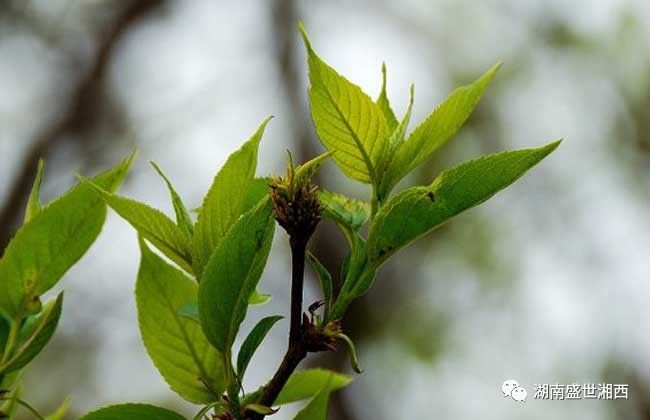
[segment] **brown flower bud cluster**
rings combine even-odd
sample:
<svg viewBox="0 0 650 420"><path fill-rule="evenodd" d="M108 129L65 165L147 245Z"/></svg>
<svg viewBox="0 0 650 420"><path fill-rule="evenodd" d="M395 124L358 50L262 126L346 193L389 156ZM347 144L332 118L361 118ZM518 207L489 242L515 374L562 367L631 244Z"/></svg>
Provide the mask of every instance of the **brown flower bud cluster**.
<svg viewBox="0 0 650 420"><path fill-rule="evenodd" d="M271 193L275 218L278 222L294 240L302 240L306 241L310 238L321 219L322 210L318 198L318 187L310 181L310 177L301 175L299 166L297 172L290 159L286 176L272 178L270 183Z"/></svg>

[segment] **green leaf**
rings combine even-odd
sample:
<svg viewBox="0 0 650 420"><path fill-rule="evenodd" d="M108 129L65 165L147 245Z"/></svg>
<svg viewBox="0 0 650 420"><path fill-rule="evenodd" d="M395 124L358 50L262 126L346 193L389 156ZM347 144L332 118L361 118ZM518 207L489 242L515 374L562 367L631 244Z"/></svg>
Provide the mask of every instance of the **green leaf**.
<svg viewBox="0 0 650 420"><path fill-rule="evenodd" d="M272 298L273 297L269 294L265 294L255 290L249 299L249 305L263 305L269 302Z"/></svg>
<svg viewBox="0 0 650 420"><path fill-rule="evenodd" d="M254 292L263 271L270 250L274 229L271 201L266 199L244 214L228 232L212 255L206 267L199 289L199 313L202 327L207 337L215 347L223 352L229 352L240 325L245 316L249 301Z"/></svg>
<svg viewBox="0 0 650 420"><path fill-rule="evenodd" d="M254 404L247 404L243 409L243 411L252 411L259 414L267 415L271 415L276 413L278 411L269 407L258 404L252 403Z"/></svg>
<svg viewBox="0 0 650 420"><path fill-rule="evenodd" d="M187 319L192 320L198 323L199 322L198 305L195 301L191 303L187 303L183 304L178 308L177 313L178 315Z"/></svg>
<svg viewBox="0 0 650 420"><path fill-rule="evenodd" d="M330 392L323 390L318 393L304 408L300 410L294 418L294 420L327 420Z"/></svg>
<svg viewBox="0 0 650 420"><path fill-rule="evenodd" d="M181 316L199 323L199 319L198 304L195 302L192 303L186 303L182 305L178 308L177 313ZM263 294L256 290L254 292L249 300L249 305L263 305L269 302L272 298L272 296L268 294Z"/></svg>
<svg viewBox="0 0 650 420"><path fill-rule="evenodd" d="M247 367L254 354L268 333L275 324L284 317L280 316L270 316L259 321L251 331L241 346L237 359L237 374L241 382L243 378Z"/></svg>
<svg viewBox="0 0 650 420"><path fill-rule="evenodd" d="M410 90L410 99L405 113L401 121L397 122L389 137L388 144L388 150L377 171L379 179L382 180L386 171L394 156L397 148L404 142L407 128L410 121L414 99L414 85L411 83ZM382 191L378 191L377 197L380 203L384 201L385 197L381 195Z"/></svg>
<svg viewBox="0 0 650 420"><path fill-rule="evenodd" d="M42 159L39 159L37 169L37 173L29 196L28 201L25 212L24 223L27 223L39 213L42 207L40 200L40 191L42 183L43 178L44 162Z"/></svg>
<svg viewBox="0 0 650 420"><path fill-rule="evenodd" d="M477 104L482 94L502 64L498 63L472 84L458 88L452 92L448 98L442 103L411 133L407 140L398 144L381 181L380 192L380 197L387 197L392 188L407 174L429 158L437 150L452 137L468 118Z"/></svg>
<svg viewBox="0 0 650 420"><path fill-rule="evenodd" d="M59 406L54 412L46 417L46 420L64 420L67 413L69 409L71 401L69 398L66 398Z"/></svg>
<svg viewBox="0 0 650 420"><path fill-rule="evenodd" d="M141 238L140 240L142 257L136 285L136 299L140 329L143 341L149 355L165 380L175 392L190 402L199 403L208 403L217 399L225 387L225 375L221 356L209 343L203 334L200 325L178 314L178 308L189 302L196 301L198 288L196 283L181 272L167 263L151 251Z"/></svg>
<svg viewBox="0 0 650 420"><path fill-rule="evenodd" d="M22 371L18 370L6 375L0 375L0 388L5 389L12 389L17 390L16 386L20 386L20 382Z"/></svg>
<svg viewBox="0 0 650 420"><path fill-rule="evenodd" d="M335 153L333 152L327 152L317 156L301 165L298 166L295 170L295 185L304 185L306 181L310 181L314 176L324 162Z"/></svg>
<svg viewBox="0 0 650 420"><path fill-rule="evenodd" d="M58 199L46 206L18 231L6 249L0 263L0 306L0 310L11 319L38 312L40 308L39 297L55 285L71 266L79 260L99 235L106 216L106 207L101 197L88 184L79 184ZM134 156L130 156L116 167L92 179L95 184L106 190L113 191L120 185L126 174Z"/></svg>
<svg viewBox="0 0 650 420"><path fill-rule="evenodd" d="M350 376L323 369L308 369L293 373L280 393L274 404L277 405L282 405L303 400L314 396L323 391L331 392L347 386L352 380Z"/></svg>
<svg viewBox="0 0 650 420"><path fill-rule="evenodd" d="M193 222L187 209L182 200L167 177L156 163L152 161L151 164L158 174L159 174L166 184L168 188L176 217L176 225L185 233L188 238L191 238L193 234Z"/></svg>
<svg viewBox="0 0 650 420"><path fill-rule="evenodd" d="M122 196L102 192L105 202L119 215L129 223L140 235L163 253L168 258L189 273L193 273L192 267L191 242L187 235L168 217L160 211L141 202Z"/></svg>
<svg viewBox="0 0 650 420"><path fill-rule="evenodd" d="M366 183L378 184L376 166L382 160L387 149L386 123L381 109L372 99L359 88L340 75L335 70L320 59L313 49L303 27L299 26L307 51L310 83L309 96L314 124L321 141L328 150L337 152L332 158L346 175L356 180Z"/></svg>
<svg viewBox="0 0 650 420"><path fill-rule="evenodd" d="M406 189L393 197L381 208L372 223L367 244L367 253L370 266L376 268L397 251L459 213L483 202L518 179L529 169L557 148L560 141L535 149L525 149L489 155L464 163L442 173L428 186L419 186Z"/></svg>
<svg viewBox="0 0 650 420"><path fill-rule="evenodd" d="M325 302L326 313L328 312L332 302L333 288L332 277L327 268L323 266L313 253L309 252L308 251L307 258L310 264L318 276Z"/></svg>
<svg viewBox="0 0 650 420"><path fill-rule="evenodd" d="M374 271L369 271L366 269L367 263L367 256L366 243L358 232L353 236L353 240L350 253L343 264L341 277L344 281L339 294L326 320L327 321L341 319L350 303L361 293L359 285L370 284L374 275Z"/></svg>
<svg viewBox="0 0 650 420"><path fill-rule="evenodd" d="M15 415L19 407L18 399L19 400L22 398L23 392L23 387L20 382L13 390L10 394L5 396L10 398L0 404L0 411L6 415L8 419L16 419Z"/></svg>
<svg viewBox="0 0 650 420"><path fill-rule="evenodd" d="M213 252L219 245L225 236L244 211L247 195L241 192L248 192L254 179L257 163L258 148L265 128L271 118L267 118L261 124L257 130L247 142L237 151L230 155L226 162L216 176L210 189L205 198L194 230L193 253L194 258L193 262L196 275L200 278L207 263Z"/></svg>
<svg viewBox="0 0 650 420"><path fill-rule="evenodd" d="M323 210L324 216L340 224L349 228L353 231L358 231L368 220L370 213L370 203L355 199L336 193L324 190L320 190L318 194L318 198Z"/></svg>
<svg viewBox="0 0 650 420"><path fill-rule="evenodd" d="M386 86L387 72L385 63L382 63L382 85L380 94L376 102L377 106L381 109L385 119L388 133L393 133L398 125L398 121L392 108L389 101L386 90Z"/></svg>
<svg viewBox="0 0 650 420"><path fill-rule="evenodd" d="M404 142L405 137L407 128L410 121L414 99L414 87L415 86L411 85L410 90L410 98L408 106L403 118L395 129L389 138L389 151L387 154L388 158L384 161L388 164L394 154L396 149Z"/></svg>
<svg viewBox="0 0 650 420"><path fill-rule="evenodd" d="M9 335L10 327L9 321L7 320L2 316L0 316L0 354L5 348L5 346Z"/></svg>
<svg viewBox="0 0 650 420"><path fill-rule="evenodd" d="M294 418L294 420L327 420L330 392L323 390L318 393L305 407L298 412Z"/></svg>
<svg viewBox="0 0 650 420"><path fill-rule="evenodd" d="M242 209L242 213L252 208L257 205L262 198L269 195L269 180L266 178L254 178L250 184L246 193Z"/></svg>
<svg viewBox="0 0 650 420"><path fill-rule="evenodd" d="M80 420L167 420L186 420L183 416L172 411L151 405L145 404L136 404L130 403L128 404L114 405L94 411L83 416Z"/></svg>
<svg viewBox="0 0 650 420"><path fill-rule="evenodd" d="M55 300L51 301L44 306L42 313L34 317L31 323L24 325L21 334L23 336L17 348L9 359L4 364L0 366L0 374L6 374L21 369L34 359L43 349L49 341L56 330L61 313L63 298L63 293L60 293Z"/></svg>

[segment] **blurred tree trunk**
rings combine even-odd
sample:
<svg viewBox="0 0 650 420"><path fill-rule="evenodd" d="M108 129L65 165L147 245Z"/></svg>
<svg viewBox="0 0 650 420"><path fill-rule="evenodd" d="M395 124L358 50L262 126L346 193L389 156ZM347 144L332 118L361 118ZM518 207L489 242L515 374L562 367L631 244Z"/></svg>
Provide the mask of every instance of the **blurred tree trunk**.
<svg viewBox="0 0 650 420"><path fill-rule="evenodd" d="M6 203L0 211L0 249L4 249L16 230L20 226L24 208L36 170L39 158L47 159L58 149L68 145L81 146L86 151L93 150L87 146L98 137L92 135L94 129L101 123L107 122L119 126L121 120L119 111L110 106L109 99L104 90L104 80L113 54L124 34L142 18L164 2L161 0L136 0L122 3L121 9L107 28L100 33L96 51L86 72L82 74L72 91L66 108L59 119L40 133L33 141L16 176L9 187Z"/></svg>
<svg viewBox="0 0 650 420"><path fill-rule="evenodd" d="M300 19L298 13L296 2L292 0L274 0L272 10L272 25L276 49L277 65L289 110L288 115L293 116L292 135L295 142L295 162L302 162L320 153L308 113L303 100L303 94L306 90L301 81L300 70L295 52L295 44L298 39L297 24ZM310 244L310 248L327 267L338 267L345 256L343 248L338 245L342 239L329 225L319 228ZM343 397L345 390L332 394L330 418L341 420L353 420L357 419ZM348 370L348 360L345 351L340 351L326 358L311 356L307 363L319 365L323 362L335 366L340 370ZM349 330L346 322L346 332L350 333L352 337L357 337L360 329ZM364 311L363 299L357 306L356 310ZM321 184L318 173L315 180L317 184ZM331 270L336 281L337 274L336 270Z"/></svg>

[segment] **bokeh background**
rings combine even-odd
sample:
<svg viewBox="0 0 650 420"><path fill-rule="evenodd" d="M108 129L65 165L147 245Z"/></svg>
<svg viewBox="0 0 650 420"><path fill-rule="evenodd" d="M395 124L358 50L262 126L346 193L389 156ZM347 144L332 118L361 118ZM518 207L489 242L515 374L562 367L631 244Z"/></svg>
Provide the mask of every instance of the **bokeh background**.
<svg viewBox="0 0 650 420"><path fill-rule="evenodd" d="M296 22L302 19L320 56L376 98L380 89L382 61L388 65L388 94L399 115L406 107L409 83L416 83L413 127L458 84L470 82L500 59L506 63L468 123L440 153L403 184L429 182L446 166L489 152L536 145L564 136L561 148L512 187L479 208L467 212L404 252L382 270L372 292L354 305L344 325L356 342L365 373L333 398L330 419L458 418L505 419L650 419L650 263L650 3L646 0L497 0L317 1L43 0L1 0L0 9L0 242L3 247L19 225L38 157L47 160L44 196L49 199L73 185L75 171L90 175L137 148L140 156L121 192L171 212L167 191L147 161L159 162L189 205L198 205L220 166L266 115L275 115L262 143L259 175L281 172L287 147L301 161L322 151L311 124L307 102L305 54L297 35ZM98 405L127 401L155 402L192 416L198 408L182 403L167 387L144 352L137 325L133 289L139 257L134 230L112 213L99 240L60 285L66 290L64 315L55 339L25 375L26 398L45 412L70 395L72 399L71 419ZM630 399L613 401L534 401L534 383L629 383ZM279 230L261 288L275 297L269 305L251 310L244 330L263 315L287 312L289 258L284 236ZM275 328L251 367L246 386L260 385L272 374L285 348L287 322ZM332 225L323 224L311 246L333 270L343 257L340 238ZM367 197L366 187L346 181L331 162L323 168L319 181L328 188L359 197ZM523 405L502 397L500 385L513 377L528 389L529 399ZM320 364L350 372L345 354L312 357L304 366ZM288 407L272 418L288 419L298 407ZM306 301L318 298L311 276Z"/></svg>

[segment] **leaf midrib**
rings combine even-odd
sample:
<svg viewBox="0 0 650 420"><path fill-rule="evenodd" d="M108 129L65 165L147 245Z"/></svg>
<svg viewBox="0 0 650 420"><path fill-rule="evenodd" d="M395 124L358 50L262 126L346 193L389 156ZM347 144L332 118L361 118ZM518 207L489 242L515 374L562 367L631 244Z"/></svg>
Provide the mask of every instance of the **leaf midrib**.
<svg viewBox="0 0 650 420"><path fill-rule="evenodd" d="M246 273L246 276L241 288L239 289L235 303L234 308L241 308L244 295L244 290L248 284L252 273L254 269L257 265L259 256L257 254L265 245L268 225L268 221L264 229L264 242L262 243L262 247L258 248L255 252L255 256ZM236 315L233 311L233 314L230 318L227 335L227 347L231 346L235 338L232 332L236 330L235 320L236 322ZM245 303L246 307L248 306L248 296Z"/></svg>
<svg viewBox="0 0 650 420"><path fill-rule="evenodd" d="M330 92L323 82L325 92L330 102L337 113L351 134L353 139L359 150L368 169L370 179L373 184L377 184L377 178L376 174L375 169L369 156L365 150L361 141L356 134L356 133L350 125L335 101ZM351 102L349 92L346 92L346 96L348 97L348 101Z"/></svg>
<svg viewBox="0 0 650 420"><path fill-rule="evenodd" d="M202 377L205 381L206 388L212 395L218 398L219 396L216 390L212 389L209 376L206 369L191 341L187 332L180 319L180 317L177 313L171 300L162 286L157 282L155 282L163 298L164 303L166 304L172 315L172 317L176 323L190 352L190 355L196 364Z"/></svg>
<svg viewBox="0 0 650 420"><path fill-rule="evenodd" d="M83 215L78 223L73 225L73 228L68 232L72 232L70 234L65 236L62 245L61 249L69 249L68 245L74 242L74 239L79 231L87 224L86 220L89 214L97 208L102 206L105 204L99 199L95 205L88 207L86 211L82 213ZM37 271L39 273L49 272L51 267L58 261L61 260L55 255L42 269ZM39 290L35 282L34 288L36 289L31 291ZM20 279L23 281L23 291L27 292L24 288L24 279ZM51 256L56 253L50 252ZM43 211L39 214L44 214L44 209ZM41 291L42 294L46 291ZM48 251L52 251L49 248ZM21 265L22 268L22 262Z"/></svg>

